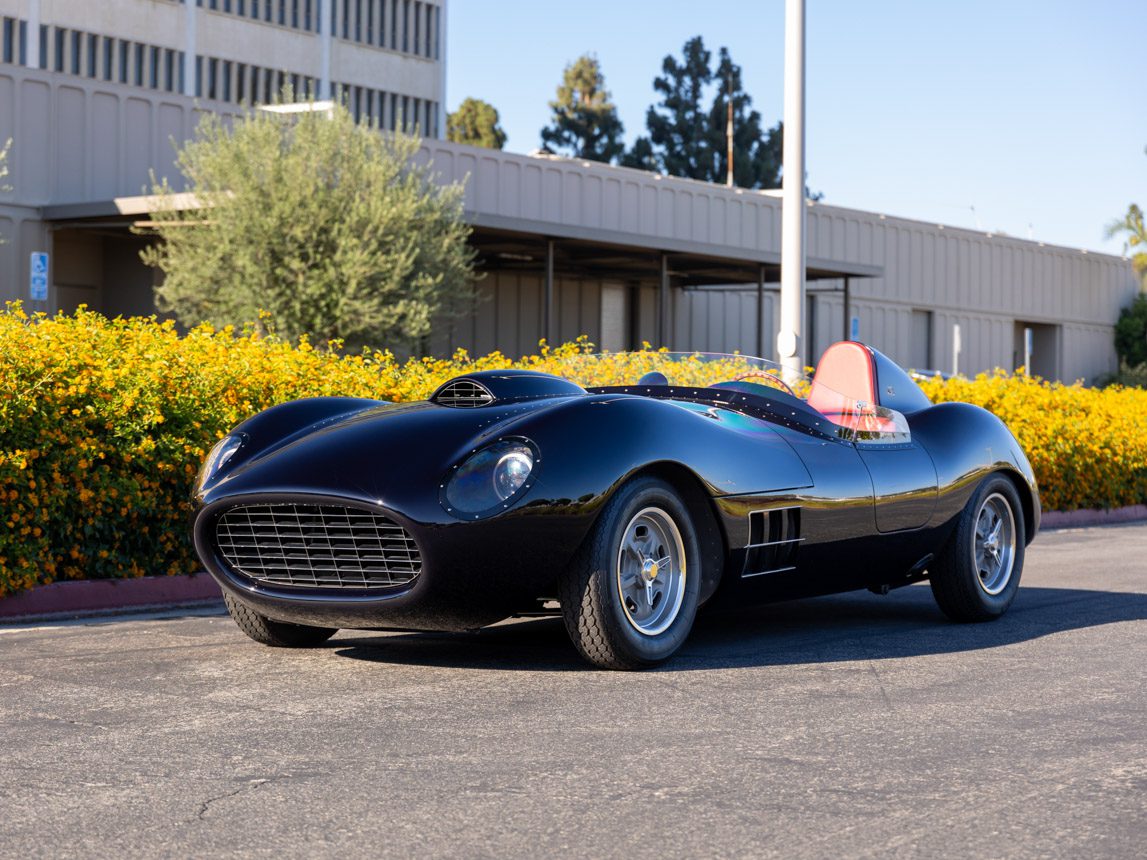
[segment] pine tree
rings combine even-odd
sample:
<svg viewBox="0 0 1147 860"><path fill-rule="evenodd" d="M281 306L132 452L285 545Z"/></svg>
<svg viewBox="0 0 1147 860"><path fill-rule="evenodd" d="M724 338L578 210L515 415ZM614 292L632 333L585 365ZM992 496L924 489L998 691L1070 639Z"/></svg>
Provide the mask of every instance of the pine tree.
<svg viewBox="0 0 1147 860"><path fill-rule="evenodd" d="M655 78L653 86L662 96L660 104L648 108L646 122L654 161L662 172L676 176L705 180L713 176L713 156L709 136L710 116L702 105L705 89L713 79L710 64L711 53L704 48L702 37L697 36L685 43L680 63L671 54L664 58L661 75Z"/></svg>
<svg viewBox="0 0 1147 860"><path fill-rule="evenodd" d="M454 142L501 150L505 145L507 137L499 123L500 119L497 109L487 102L474 98L466 98L459 106L457 110L447 116L447 139Z"/></svg>
<svg viewBox="0 0 1147 860"><path fill-rule="evenodd" d="M553 111L552 124L540 130L543 145L558 153L595 161L611 162L622 155L624 148L622 141L623 127L605 84L600 65L595 56L586 54L565 68L561 85L557 88L556 99L548 103Z"/></svg>

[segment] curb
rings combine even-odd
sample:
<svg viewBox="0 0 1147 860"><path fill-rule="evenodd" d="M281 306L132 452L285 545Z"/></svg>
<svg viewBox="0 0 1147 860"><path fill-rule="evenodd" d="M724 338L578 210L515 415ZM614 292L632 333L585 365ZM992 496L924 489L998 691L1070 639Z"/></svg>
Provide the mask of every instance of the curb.
<svg viewBox="0 0 1147 860"><path fill-rule="evenodd" d="M142 577L134 579L69 581L44 585L0 599L0 623L24 622L34 620L55 620L103 614L114 611L178 607L221 603L222 595L217 583L206 572L191 575Z"/></svg>
<svg viewBox="0 0 1147 860"><path fill-rule="evenodd" d="M1112 509L1089 509L1070 511L1044 511L1041 517L1041 529L1049 529L1072 528L1147 521L1147 505L1135 505Z"/></svg>

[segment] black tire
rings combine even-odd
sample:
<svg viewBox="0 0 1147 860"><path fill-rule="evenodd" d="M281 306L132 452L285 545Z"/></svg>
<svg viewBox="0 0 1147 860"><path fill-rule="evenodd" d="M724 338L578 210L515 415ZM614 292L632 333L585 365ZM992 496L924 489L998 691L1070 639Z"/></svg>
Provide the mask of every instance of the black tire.
<svg viewBox="0 0 1147 860"><path fill-rule="evenodd" d="M224 600L230 615L245 634L256 642L273 647L296 648L306 648L320 645L336 633L337 629L294 624L275 621L255 612L225 593Z"/></svg>
<svg viewBox="0 0 1147 860"><path fill-rule="evenodd" d="M629 670L653 666L668 659L681 647L691 629L697 610L701 579L701 554L696 530L686 506L672 486L654 477L639 477L620 488L604 507L589 535L560 579L559 597L566 628L577 650L587 660L599 668ZM681 541L670 554L683 560L684 565L667 564L666 578L656 583L669 606L670 587L675 608L663 608L664 618L650 620L650 628L644 632L629 610L638 608L624 602L621 554L623 541L631 527L640 530L641 517L662 518L668 535ZM655 596L649 603L650 613L659 605ZM659 568L655 565L648 569L656 581ZM657 535L651 536L651 546L658 544Z"/></svg>
<svg viewBox="0 0 1147 860"><path fill-rule="evenodd" d="M930 575L930 585L937 604L947 617L956 622L979 622L995 620L1005 613L1015 598L1021 579L1025 547L1025 528L1023 508L1014 484L1005 476L995 475L984 479L961 513L954 533L936 561ZM983 546L983 541L977 544L977 528L983 514L991 522L992 514L1004 514L1004 504L1010 516L1010 524L1006 515L1001 516L1001 535L1010 526L1010 545L999 549L1001 556L1009 549L1011 554L1006 577L1002 578L1004 567L989 550L983 556L986 561L983 569L977 558L977 546Z"/></svg>

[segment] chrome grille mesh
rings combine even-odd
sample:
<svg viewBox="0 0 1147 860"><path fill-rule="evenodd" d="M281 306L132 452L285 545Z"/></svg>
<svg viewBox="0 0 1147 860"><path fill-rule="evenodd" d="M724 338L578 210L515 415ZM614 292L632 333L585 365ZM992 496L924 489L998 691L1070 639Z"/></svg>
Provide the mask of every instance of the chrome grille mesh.
<svg viewBox="0 0 1147 860"><path fill-rule="evenodd" d="M463 408L470 408L484 406L494 401L493 395L483 386L471 380L461 379L446 385L434 398L434 402L447 406Z"/></svg>
<svg viewBox="0 0 1147 860"><path fill-rule="evenodd" d="M261 583L294 587L372 589L387 588L410 583L421 570L421 555L410 533L392 520L371 510L332 505L278 503L236 506L225 511L216 521L215 532L217 549L232 569Z"/></svg>

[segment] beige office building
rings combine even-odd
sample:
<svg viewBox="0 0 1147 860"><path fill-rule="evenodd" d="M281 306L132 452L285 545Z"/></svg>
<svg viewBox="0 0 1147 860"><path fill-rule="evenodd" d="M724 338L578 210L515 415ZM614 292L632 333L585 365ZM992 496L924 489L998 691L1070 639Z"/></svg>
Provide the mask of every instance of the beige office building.
<svg viewBox="0 0 1147 860"><path fill-rule="evenodd" d="M465 208L485 275L472 314L437 328L430 350L533 352L542 336L555 343L584 333L606 349L623 349L649 343L687 350L741 351L772 356L777 321L781 202L775 194L714 185L575 160L483 150L442 142L446 3L407 0L135 0L0 0L0 141L12 137L10 189L0 194L0 299L29 298L33 252L50 254L46 310L69 309L82 302L107 314L151 313L155 275L138 261L142 239L130 233L132 222L146 219L149 172L180 186L171 142L189 138L200 111L232 113L269 98L287 83L297 92L342 99L361 120L385 129L418 130L425 139L419 158L431 162L442 181L465 183ZM1114 370L1113 323L1138 289L1129 263L1118 257L816 203L809 206L805 359L811 363L834 340L850 336L869 342L907 366L969 373L1030 362L1032 371L1050 378L1089 379Z"/></svg>

